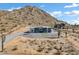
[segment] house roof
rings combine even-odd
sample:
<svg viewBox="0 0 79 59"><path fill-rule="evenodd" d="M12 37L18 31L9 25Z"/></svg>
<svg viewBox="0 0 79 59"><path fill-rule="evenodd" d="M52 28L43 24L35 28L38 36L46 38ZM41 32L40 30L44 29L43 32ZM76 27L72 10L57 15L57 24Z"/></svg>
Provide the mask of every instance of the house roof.
<svg viewBox="0 0 79 59"><path fill-rule="evenodd" d="M29 27L32 28L40 27L47 28L53 28L49 26L31 26L33 27Z"/></svg>

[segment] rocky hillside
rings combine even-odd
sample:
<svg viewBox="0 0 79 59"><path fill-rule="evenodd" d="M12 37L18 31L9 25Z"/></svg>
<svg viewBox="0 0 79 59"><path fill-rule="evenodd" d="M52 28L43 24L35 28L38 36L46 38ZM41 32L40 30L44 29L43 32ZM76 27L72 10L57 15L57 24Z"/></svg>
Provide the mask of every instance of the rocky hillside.
<svg viewBox="0 0 79 59"><path fill-rule="evenodd" d="M59 39L55 38L54 39L48 38L40 38L42 39L38 38L32 38L24 37L18 36L20 37L17 37L7 44L5 45L4 54L8 54L19 55L78 55L79 54L79 50L78 50L75 48L74 48L72 44L65 39L57 38Z"/></svg>
<svg viewBox="0 0 79 59"><path fill-rule="evenodd" d="M9 13L9 11L1 10L0 11L0 17L5 15Z"/></svg>
<svg viewBox="0 0 79 59"><path fill-rule="evenodd" d="M23 25L23 26L37 26L38 25L39 26L39 25L44 25L45 26L46 25L46 26L54 26L58 21L57 19L53 17L44 11L36 7L32 7L32 6L27 6L17 10L14 10L7 13L8 14L2 15L2 16L0 15L1 17L0 17L0 31L4 31L4 32L10 31L11 29L15 28L15 27ZM1 14L1 13L0 13Z"/></svg>

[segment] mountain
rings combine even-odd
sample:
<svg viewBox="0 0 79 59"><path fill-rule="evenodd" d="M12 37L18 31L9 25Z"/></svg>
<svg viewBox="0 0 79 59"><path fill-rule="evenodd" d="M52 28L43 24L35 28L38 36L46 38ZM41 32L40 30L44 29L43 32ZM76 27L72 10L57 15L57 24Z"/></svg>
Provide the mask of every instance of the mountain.
<svg viewBox="0 0 79 59"><path fill-rule="evenodd" d="M1 10L0 11L0 17L5 15L9 13L9 11Z"/></svg>
<svg viewBox="0 0 79 59"><path fill-rule="evenodd" d="M48 26L53 26L59 21L57 19L46 12L36 7L30 6L26 6L20 9L18 9L11 11L8 12L8 10L6 14L3 12L5 14L1 16L0 19L0 31L4 31L5 32L9 31L14 28L18 26L23 26L21 25L26 26L41 26L39 25ZM0 14L1 14L1 13L0 12Z"/></svg>

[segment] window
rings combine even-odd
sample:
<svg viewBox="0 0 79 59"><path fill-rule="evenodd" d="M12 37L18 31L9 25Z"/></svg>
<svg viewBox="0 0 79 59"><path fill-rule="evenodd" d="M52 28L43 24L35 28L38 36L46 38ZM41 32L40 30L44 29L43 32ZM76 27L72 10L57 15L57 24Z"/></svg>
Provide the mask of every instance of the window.
<svg viewBox="0 0 79 59"><path fill-rule="evenodd" d="M35 28L32 28L31 31L33 33L50 33L51 32L51 28L48 28L39 27Z"/></svg>
<svg viewBox="0 0 79 59"><path fill-rule="evenodd" d="M35 33L39 33L39 28L35 28L34 31Z"/></svg>
<svg viewBox="0 0 79 59"><path fill-rule="evenodd" d="M52 32L51 31L51 28L48 28L48 33Z"/></svg>
<svg viewBox="0 0 79 59"><path fill-rule="evenodd" d="M47 32L47 28L39 28L39 32L42 33L46 33Z"/></svg>

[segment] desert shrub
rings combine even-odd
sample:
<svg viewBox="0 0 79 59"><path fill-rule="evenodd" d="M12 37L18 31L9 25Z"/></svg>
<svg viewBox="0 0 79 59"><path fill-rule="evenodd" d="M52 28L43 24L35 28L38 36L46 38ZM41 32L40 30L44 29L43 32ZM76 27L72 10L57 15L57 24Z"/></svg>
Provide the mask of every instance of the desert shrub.
<svg viewBox="0 0 79 59"><path fill-rule="evenodd" d="M11 50L13 51L17 50L17 45L13 46L12 46Z"/></svg>
<svg viewBox="0 0 79 59"><path fill-rule="evenodd" d="M41 48L41 47L37 49L37 52L39 52L43 51L44 48Z"/></svg>
<svg viewBox="0 0 79 59"><path fill-rule="evenodd" d="M28 25L31 25L33 23L28 23Z"/></svg>

